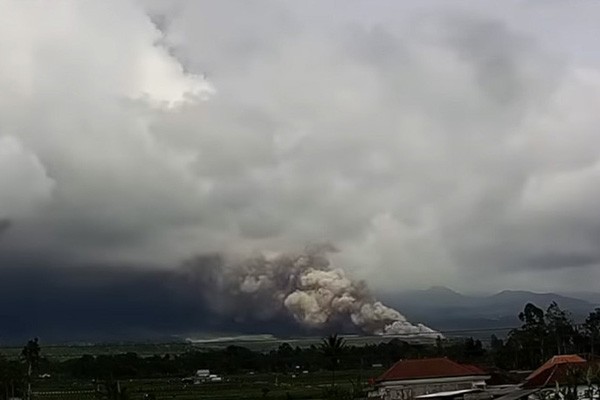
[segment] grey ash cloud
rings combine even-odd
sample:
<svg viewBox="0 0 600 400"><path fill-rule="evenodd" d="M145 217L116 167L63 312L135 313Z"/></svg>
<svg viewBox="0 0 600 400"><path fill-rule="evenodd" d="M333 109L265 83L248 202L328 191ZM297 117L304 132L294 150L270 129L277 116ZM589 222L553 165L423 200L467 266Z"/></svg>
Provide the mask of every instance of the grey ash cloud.
<svg viewBox="0 0 600 400"><path fill-rule="evenodd" d="M247 255L256 252L290 252L315 242L332 242L340 250L331 260L353 279L366 281L374 292L442 284L469 291L475 278L481 290L520 289L547 290L594 289L600 273L598 248L600 184L599 141L600 55L592 38L599 36L600 3L459 1L348 1L342 11L334 1L114 1L62 4L49 13L42 3L7 1L0 8L0 116L0 218L11 221L10 229L0 227L0 270L6 273L17 264L41 271L57 264L86 275L88 266L122 265L126 281L128 264L168 273L195 254ZM101 280L100 266L90 278ZM64 274L53 272L58 286Z"/></svg>
<svg viewBox="0 0 600 400"><path fill-rule="evenodd" d="M328 256L336 250L332 245L311 245L301 252L265 255L260 253L251 257L234 259L225 255L200 256L186 261L183 271L207 306L221 317L230 316L237 320L271 321L291 318L303 329L317 331L331 330L335 327L343 327L347 331L378 335L390 334L427 335L437 335L436 331L421 324L412 324L398 311L381 303L370 291L366 283L349 278L343 270L331 264Z"/></svg>

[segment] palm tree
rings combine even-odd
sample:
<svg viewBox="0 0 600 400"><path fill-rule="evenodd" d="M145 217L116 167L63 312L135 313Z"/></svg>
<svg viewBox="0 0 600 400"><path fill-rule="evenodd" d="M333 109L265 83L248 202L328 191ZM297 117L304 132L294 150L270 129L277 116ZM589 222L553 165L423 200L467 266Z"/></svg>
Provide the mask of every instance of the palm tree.
<svg viewBox="0 0 600 400"><path fill-rule="evenodd" d="M22 349L21 356L21 360L26 363L27 367L27 388L26 399L29 400L31 399L31 383L33 370L38 366L40 359L40 352L41 350L39 345L38 338L34 338L33 340L29 340L26 346Z"/></svg>
<svg viewBox="0 0 600 400"><path fill-rule="evenodd" d="M335 373L337 365L338 364L340 355L342 354L346 346L345 340L341 337L336 334L332 334L322 340L320 347L320 351L323 356L329 361L332 372L332 388L335 384Z"/></svg>

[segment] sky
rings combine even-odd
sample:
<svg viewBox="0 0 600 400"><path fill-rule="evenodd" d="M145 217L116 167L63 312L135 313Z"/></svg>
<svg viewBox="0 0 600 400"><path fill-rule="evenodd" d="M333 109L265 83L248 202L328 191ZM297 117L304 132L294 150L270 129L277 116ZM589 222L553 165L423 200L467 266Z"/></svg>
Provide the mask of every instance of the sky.
<svg viewBox="0 0 600 400"><path fill-rule="evenodd" d="M379 292L444 285L463 292L521 289L540 291L596 290L600 273L600 45L600 1L477 0L345 1L190 1L130 0L42 2L1 0L0 9L0 269L34 267L38 272L62 267L71 274L86 268L159 271L175 269L194 256L210 253L244 254L291 251L316 243L332 243L337 249L332 261Z"/></svg>

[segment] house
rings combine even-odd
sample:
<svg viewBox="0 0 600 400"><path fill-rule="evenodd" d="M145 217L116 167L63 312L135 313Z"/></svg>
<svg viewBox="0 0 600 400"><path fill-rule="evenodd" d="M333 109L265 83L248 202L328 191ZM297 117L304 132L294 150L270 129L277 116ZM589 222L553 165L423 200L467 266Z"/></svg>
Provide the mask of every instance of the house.
<svg viewBox="0 0 600 400"><path fill-rule="evenodd" d="M532 391L536 394L527 397L530 399L578 399L583 400L600 399L600 385L597 379L600 368L598 361L588 361L576 355L561 355L553 357L529 375L521 385L522 391ZM498 400L506 400L502 398Z"/></svg>
<svg viewBox="0 0 600 400"><path fill-rule="evenodd" d="M401 360L396 363L375 381L375 390L368 394L370 398L389 400L411 400L419 398L434 398L438 397L455 398L467 398L467 394L484 390L486 386L486 380L490 378L487 373L475 366L458 363L447 358L431 358L429 359ZM434 394L443 394L443 396L435 396Z"/></svg>
<svg viewBox="0 0 600 400"><path fill-rule="evenodd" d="M573 383L577 378L578 373L583 371L588 365L587 361L577 355L559 355L553 357L529 375L525 380L522 387L526 389L543 388L549 387L553 388L557 385L567 385Z"/></svg>

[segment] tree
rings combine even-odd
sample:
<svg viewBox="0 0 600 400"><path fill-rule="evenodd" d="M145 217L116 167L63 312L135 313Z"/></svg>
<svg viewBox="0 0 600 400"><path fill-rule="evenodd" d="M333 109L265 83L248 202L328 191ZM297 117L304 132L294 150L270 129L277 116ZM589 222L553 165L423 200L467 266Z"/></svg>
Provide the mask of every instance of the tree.
<svg viewBox="0 0 600 400"><path fill-rule="evenodd" d="M31 399L31 389L32 375L34 370L38 367L41 356L40 357L41 349L39 343L38 338L34 338L33 340L29 340L26 346L22 349L21 354L21 360L26 364L27 368L26 376L27 378L27 384L26 399L29 400Z"/></svg>
<svg viewBox="0 0 600 400"><path fill-rule="evenodd" d="M514 351L515 361L516 365L522 364L518 359L520 355L524 356L528 367L533 368L541 364L546 358L546 346L547 328L543 310L537 307L533 303L528 303L518 317L523 323L522 328L514 329L510 332L507 344Z"/></svg>
<svg viewBox="0 0 600 400"><path fill-rule="evenodd" d="M586 319L584 324L584 328L588 334L590 338L590 350L593 358L595 354L595 347L596 341L600 336L600 308L596 308L593 312L590 313Z"/></svg>
<svg viewBox="0 0 600 400"><path fill-rule="evenodd" d="M552 302L546 310L545 319L548 333L551 338L553 338L556 346L556 354L563 354L569 352L569 345L573 344L573 340L576 332L569 315L568 312L561 309L556 302Z"/></svg>
<svg viewBox="0 0 600 400"><path fill-rule="evenodd" d="M536 329L545 325L544 314L543 310L531 303L527 303L524 308L524 310L520 313L518 317L524 324L523 328L532 329Z"/></svg>
<svg viewBox="0 0 600 400"><path fill-rule="evenodd" d="M485 352L482 344L480 340L476 340L471 337L465 340L463 350L463 357L469 360L477 359L479 357L483 356Z"/></svg>
<svg viewBox="0 0 600 400"><path fill-rule="evenodd" d="M444 354L444 348L441 336L437 336L436 339L435 343L436 349L436 355L439 356L443 356Z"/></svg>
<svg viewBox="0 0 600 400"><path fill-rule="evenodd" d="M320 347L320 351L323 356L328 360L330 367L332 371L332 388L335 384L335 373L339 359L344 350L346 346L345 340L341 337L336 334L333 334L323 339Z"/></svg>
<svg viewBox="0 0 600 400"><path fill-rule="evenodd" d="M12 361L4 360L2 363L1 371L0 371L3 384L4 385L3 392L0 396L3 394L5 399L22 396L23 371L19 362L17 361Z"/></svg>
<svg viewBox="0 0 600 400"><path fill-rule="evenodd" d="M502 339L498 338L495 334L492 334L490 340L490 349L491 359L494 365L502 369L508 370L518 368L520 366L516 364L514 358L514 349L510 347L515 344L514 341L510 341L510 339L506 342Z"/></svg>
<svg viewBox="0 0 600 400"><path fill-rule="evenodd" d="M276 354L276 364L278 369L285 371L292 369L295 361L298 362L295 357L294 350L290 344L286 343L282 343L278 348Z"/></svg>
<svg viewBox="0 0 600 400"><path fill-rule="evenodd" d="M490 347L492 351L499 351L503 349L504 345L504 344L503 340L498 338L495 334L492 334L490 338Z"/></svg>
<svg viewBox="0 0 600 400"><path fill-rule="evenodd" d="M7 399L14 397L20 392L20 385L23 376L20 369L20 365L16 362L7 360L5 357L0 355L0 383L1 387L0 394L0 398Z"/></svg>

